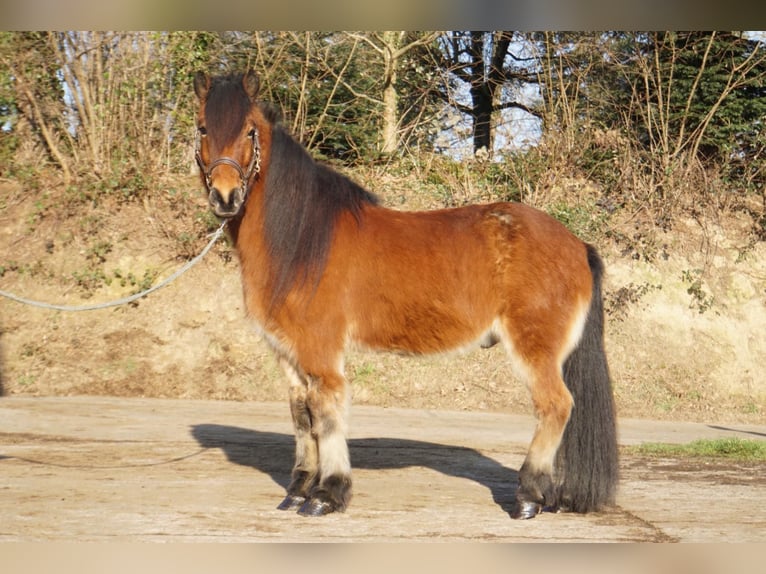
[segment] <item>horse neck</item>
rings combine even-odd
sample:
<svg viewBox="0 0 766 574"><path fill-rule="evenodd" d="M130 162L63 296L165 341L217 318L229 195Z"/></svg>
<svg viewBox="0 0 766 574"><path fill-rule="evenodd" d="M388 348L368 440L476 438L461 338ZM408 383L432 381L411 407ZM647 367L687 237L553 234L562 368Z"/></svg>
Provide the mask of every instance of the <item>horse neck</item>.
<svg viewBox="0 0 766 574"><path fill-rule="evenodd" d="M264 197L262 180L254 183L248 194L247 202L241 215L228 223L228 227L234 247L240 257L248 255L252 250L258 250L263 243L264 211Z"/></svg>

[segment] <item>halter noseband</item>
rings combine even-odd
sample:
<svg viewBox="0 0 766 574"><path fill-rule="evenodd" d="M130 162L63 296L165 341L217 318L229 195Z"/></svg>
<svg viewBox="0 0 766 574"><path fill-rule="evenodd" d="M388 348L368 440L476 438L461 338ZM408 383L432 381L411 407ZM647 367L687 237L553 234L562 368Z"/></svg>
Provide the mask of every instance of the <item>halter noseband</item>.
<svg viewBox="0 0 766 574"><path fill-rule="evenodd" d="M245 197L249 190L249 181L252 176L258 176L260 172L261 162L258 128L254 128L252 138L252 153L251 158L246 170L243 170L241 165L234 159L224 156L220 157L207 165L203 161L201 155L201 136L199 131L197 131L195 146L195 158L203 174L206 186L209 190L212 184L212 173L215 168L220 165L227 165L234 168L240 177Z"/></svg>

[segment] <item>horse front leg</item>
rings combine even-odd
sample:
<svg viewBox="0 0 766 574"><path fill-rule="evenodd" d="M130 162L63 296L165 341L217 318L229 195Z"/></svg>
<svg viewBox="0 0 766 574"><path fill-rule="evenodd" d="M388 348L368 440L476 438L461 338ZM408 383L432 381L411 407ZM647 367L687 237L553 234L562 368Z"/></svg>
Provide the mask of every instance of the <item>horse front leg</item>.
<svg viewBox="0 0 766 574"><path fill-rule="evenodd" d="M291 475L291 481L287 488L287 495L277 508L281 510L300 508L306 501L318 481L319 474L317 441L312 433L312 416L307 403L308 381L285 357L280 357L279 362L289 381L289 390L290 408L294 428L295 444L295 460Z"/></svg>
<svg viewBox="0 0 766 574"><path fill-rule="evenodd" d="M309 376L307 403L311 415L312 433L317 442L319 458L319 480L313 487L308 498L299 510L299 514L306 516L319 516L335 512L343 512L349 504L352 492L351 468L347 440L347 419L349 400L348 386L344 376L335 372L317 376Z"/></svg>

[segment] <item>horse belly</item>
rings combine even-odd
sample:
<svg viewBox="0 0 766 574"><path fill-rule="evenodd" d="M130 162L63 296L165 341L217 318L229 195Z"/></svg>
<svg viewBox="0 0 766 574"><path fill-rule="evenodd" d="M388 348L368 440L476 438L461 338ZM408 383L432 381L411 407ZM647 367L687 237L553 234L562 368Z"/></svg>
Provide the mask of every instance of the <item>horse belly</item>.
<svg viewBox="0 0 766 574"><path fill-rule="evenodd" d="M499 338L492 331L491 324L485 328L464 328L444 321L403 325L389 320L385 328L373 330L357 328L350 338L351 343L363 349L418 355L458 352L464 352L480 347L489 347L495 344Z"/></svg>
<svg viewBox="0 0 766 574"><path fill-rule="evenodd" d="M497 338L495 321L496 315L493 297L479 295L476 289L466 285L462 288L431 290L421 281L416 285L396 284L387 289L376 288L372 297L365 297L366 303L360 306L351 321L350 340L361 347L411 354L428 354L467 350L481 346L490 346Z"/></svg>

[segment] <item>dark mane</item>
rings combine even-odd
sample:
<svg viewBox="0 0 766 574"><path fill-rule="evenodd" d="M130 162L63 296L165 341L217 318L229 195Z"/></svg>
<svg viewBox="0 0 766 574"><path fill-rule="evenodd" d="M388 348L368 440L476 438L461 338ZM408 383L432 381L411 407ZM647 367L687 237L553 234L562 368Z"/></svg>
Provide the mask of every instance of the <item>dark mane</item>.
<svg viewBox="0 0 766 574"><path fill-rule="evenodd" d="M271 305L276 306L282 303L290 289L297 283L313 282L316 287L324 270L333 238L333 231L338 217L345 212L351 213L361 225L361 212L364 204L377 204L377 198L360 186L328 166L315 161L303 146L296 141L280 125L273 125L270 158L265 181L265 237L274 267Z"/></svg>
<svg viewBox="0 0 766 574"><path fill-rule="evenodd" d="M242 85L242 74L215 78L210 85L205 104L205 116L208 124L216 127L209 133L217 139L216 144L222 146L232 141L239 135L250 108L251 103Z"/></svg>

